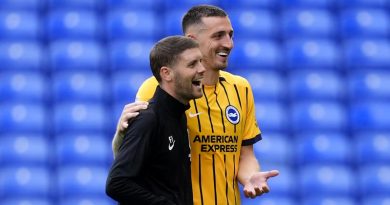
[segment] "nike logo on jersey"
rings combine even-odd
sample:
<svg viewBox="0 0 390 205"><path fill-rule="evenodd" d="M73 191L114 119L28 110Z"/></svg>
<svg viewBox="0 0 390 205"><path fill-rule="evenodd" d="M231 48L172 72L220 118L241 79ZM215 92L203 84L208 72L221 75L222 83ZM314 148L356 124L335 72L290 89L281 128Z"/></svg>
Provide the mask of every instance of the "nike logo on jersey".
<svg viewBox="0 0 390 205"><path fill-rule="evenodd" d="M175 143L175 139L174 141L173 136L169 136L168 138L169 140L168 149L171 150L173 149Z"/></svg>
<svg viewBox="0 0 390 205"><path fill-rule="evenodd" d="M201 114L202 114L202 112L194 113L189 112L189 117L192 118L197 116Z"/></svg>

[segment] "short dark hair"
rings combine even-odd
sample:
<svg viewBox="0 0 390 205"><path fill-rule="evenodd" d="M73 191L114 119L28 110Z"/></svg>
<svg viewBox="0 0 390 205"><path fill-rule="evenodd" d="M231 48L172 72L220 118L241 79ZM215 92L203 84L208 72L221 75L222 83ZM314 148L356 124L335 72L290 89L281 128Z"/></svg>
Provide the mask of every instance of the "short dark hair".
<svg viewBox="0 0 390 205"><path fill-rule="evenodd" d="M189 9L185 15L183 16L182 23L182 29L184 34L185 34L189 26L202 23L202 17L226 17L227 13L222 9L216 6L210 5L199 5L193 7Z"/></svg>
<svg viewBox="0 0 390 205"><path fill-rule="evenodd" d="M188 37L182 36L170 36L165 38L164 38L159 41L155 44L151 50L150 55L150 66L153 74L157 81L161 83L160 69L164 66L171 66L175 64L178 56L187 49L198 48L199 44L194 40Z"/></svg>

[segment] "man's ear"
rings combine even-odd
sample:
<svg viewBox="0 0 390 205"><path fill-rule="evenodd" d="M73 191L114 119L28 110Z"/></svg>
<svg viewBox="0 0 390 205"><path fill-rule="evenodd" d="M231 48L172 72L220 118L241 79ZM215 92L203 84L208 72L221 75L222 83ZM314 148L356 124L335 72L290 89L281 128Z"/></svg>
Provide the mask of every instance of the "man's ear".
<svg viewBox="0 0 390 205"><path fill-rule="evenodd" d="M162 68L161 66L160 73L161 79L165 81L169 81L168 82L172 80L173 76L173 73L171 68L164 66Z"/></svg>
<svg viewBox="0 0 390 205"><path fill-rule="evenodd" d="M187 36L185 37L188 37L192 39L196 40L196 36L194 34L190 33L189 33L185 35Z"/></svg>

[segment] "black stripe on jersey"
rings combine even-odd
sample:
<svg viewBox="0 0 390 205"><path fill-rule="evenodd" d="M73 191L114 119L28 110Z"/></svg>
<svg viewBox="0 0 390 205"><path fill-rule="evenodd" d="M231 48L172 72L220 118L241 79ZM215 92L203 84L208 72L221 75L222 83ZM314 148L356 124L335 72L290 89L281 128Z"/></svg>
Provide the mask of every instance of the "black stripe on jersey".
<svg viewBox="0 0 390 205"><path fill-rule="evenodd" d="M229 205L229 199L228 195L229 197L228 190L228 185L227 176L226 161L226 154L224 154L224 158L225 170L225 179L226 183L225 181L226 191L226 197L227 205Z"/></svg>
<svg viewBox="0 0 390 205"><path fill-rule="evenodd" d="M202 176L201 172L202 174L201 169L201 156L200 154L198 155L199 159L199 171L198 169L199 175L199 180L198 178L199 182L199 188L201 200L201 204L203 205L204 204L203 200L202 185L202 181L201 176Z"/></svg>
<svg viewBox="0 0 390 205"><path fill-rule="evenodd" d="M242 140L242 146L245 146L252 145L261 140L262 140L262 138L261 134L259 134L253 138L244 140Z"/></svg>
<svg viewBox="0 0 390 205"><path fill-rule="evenodd" d="M246 91L245 95L246 93L246 107L248 110L248 88L247 86L245 91Z"/></svg>
<svg viewBox="0 0 390 205"><path fill-rule="evenodd" d="M242 108L240 96L238 91L237 86L235 83L234 86L237 96L240 106L241 110Z"/></svg>
<svg viewBox="0 0 390 205"><path fill-rule="evenodd" d="M197 118L198 124L198 128L199 132L201 132L201 128L200 117L198 114ZM194 98L193 100L196 113L198 113L198 109L197 106L196 101Z"/></svg>
<svg viewBox="0 0 390 205"><path fill-rule="evenodd" d="M203 94L205 98L208 109L208 114L211 128L212 132L213 134L214 132L213 125L210 113L211 113L211 111L208 100L207 96L205 92L204 85L202 85L202 88Z"/></svg>
<svg viewBox="0 0 390 205"><path fill-rule="evenodd" d="M214 93L216 97L216 101L218 106L220 110L221 115L221 119L223 127L223 131L225 134L225 126L224 122L223 111L218 101L218 95L216 91L216 87L215 85Z"/></svg>
<svg viewBox="0 0 390 205"><path fill-rule="evenodd" d="M216 180L215 165L215 156L213 153L212 157L213 167L213 171L214 187L215 201L215 205L219 204L218 203L217 195L216 182L217 184Z"/></svg>
<svg viewBox="0 0 390 205"><path fill-rule="evenodd" d="M233 174L234 172L233 177L233 181L232 179L233 183L233 188L234 194L235 204L237 204L236 193L235 181L236 181L235 175L236 171L234 170L236 170L235 163L235 156L236 156L234 153L233 158L234 171Z"/></svg>
<svg viewBox="0 0 390 205"><path fill-rule="evenodd" d="M228 95L228 94L224 85L221 81L220 83L222 86L224 90L229 106L230 105L230 101Z"/></svg>

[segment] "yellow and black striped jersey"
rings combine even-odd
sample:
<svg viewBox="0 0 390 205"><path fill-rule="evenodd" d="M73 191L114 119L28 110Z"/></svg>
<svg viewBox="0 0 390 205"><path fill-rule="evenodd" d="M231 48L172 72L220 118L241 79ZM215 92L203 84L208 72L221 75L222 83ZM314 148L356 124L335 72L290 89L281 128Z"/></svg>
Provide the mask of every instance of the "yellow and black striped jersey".
<svg viewBox="0 0 390 205"><path fill-rule="evenodd" d="M260 130L256 122L255 113L254 100L252 90L247 80L239 76L234 75L224 71L220 71L220 76L219 81L216 85L208 86L203 85L203 97L190 101L190 108L186 112L191 149L191 159L193 196L195 205L228 205L240 204L240 195L237 182L238 164L241 150L241 146L250 145L261 139ZM137 100L141 100L146 101L152 97L158 83L153 76L143 83L136 96Z"/></svg>

